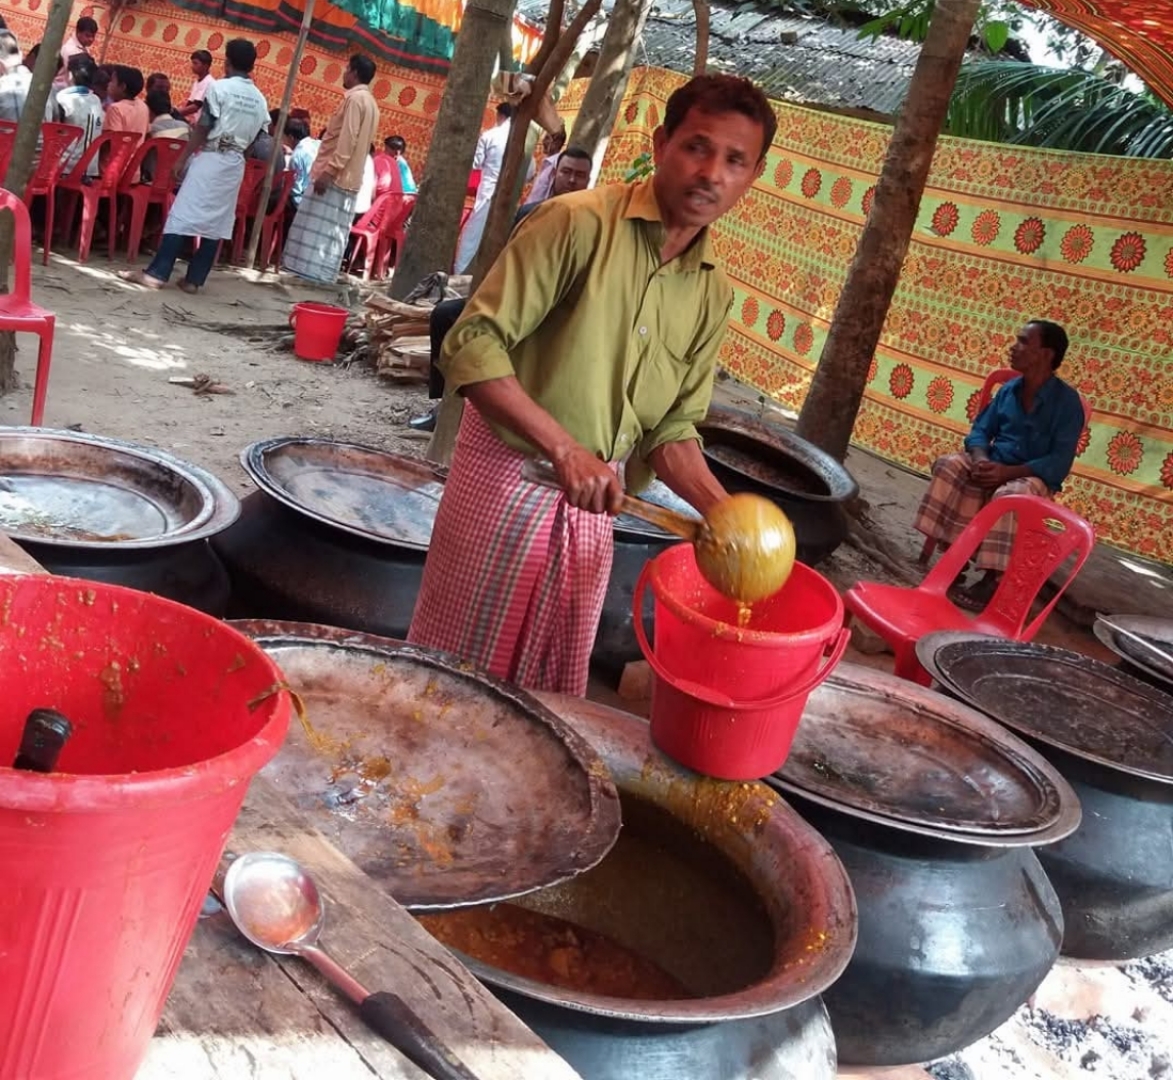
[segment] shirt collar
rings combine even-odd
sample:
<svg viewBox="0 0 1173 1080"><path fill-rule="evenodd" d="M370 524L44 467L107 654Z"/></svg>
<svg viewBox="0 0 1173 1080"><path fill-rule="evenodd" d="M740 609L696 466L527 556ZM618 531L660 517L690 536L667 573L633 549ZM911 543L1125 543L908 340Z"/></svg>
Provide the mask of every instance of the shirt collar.
<svg viewBox="0 0 1173 1080"><path fill-rule="evenodd" d="M624 218L644 221L653 224L652 234L658 248L662 246L664 230L662 224L662 215L655 193L652 178L631 185L631 193ZM681 268L688 271L701 269L712 270L717 265L709 234L709 228L705 226L689 248L678 257Z"/></svg>

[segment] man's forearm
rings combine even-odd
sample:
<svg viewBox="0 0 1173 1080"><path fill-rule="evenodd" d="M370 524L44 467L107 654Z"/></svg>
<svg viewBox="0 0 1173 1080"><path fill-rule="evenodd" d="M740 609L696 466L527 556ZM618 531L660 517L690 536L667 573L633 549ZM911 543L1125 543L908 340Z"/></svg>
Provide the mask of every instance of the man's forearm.
<svg viewBox="0 0 1173 1080"><path fill-rule="evenodd" d="M208 128L198 124L193 129L174 166L174 171L177 175L182 172L184 166L191 156L201 150L207 141Z"/></svg>
<svg viewBox="0 0 1173 1080"><path fill-rule="evenodd" d="M657 475L672 491L691 505L702 515L706 515L715 503L726 497L727 493L708 467L699 444L694 438L682 441L666 443L655 449L649 456L650 463Z"/></svg>
<svg viewBox="0 0 1173 1080"><path fill-rule="evenodd" d="M515 376L508 376L470 384L463 387L461 392L483 416L502 425L540 450L550 461L555 462L579 446L561 425L524 390Z"/></svg>

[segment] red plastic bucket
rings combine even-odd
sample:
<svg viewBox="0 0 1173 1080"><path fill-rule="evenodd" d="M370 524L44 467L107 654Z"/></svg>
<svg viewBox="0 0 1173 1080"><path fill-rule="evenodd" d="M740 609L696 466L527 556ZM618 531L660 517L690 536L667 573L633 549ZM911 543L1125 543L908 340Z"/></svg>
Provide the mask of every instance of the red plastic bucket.
<svg viewBox="0 0 1173 1080"><path fill-rule="evenodd" d="M0 1078L6 1080L130 1080L144 1056L250 779L277 751L289 725L290 700L277 667L255 644L222 623L184 606L134 590L47 576L0 578L0 806ZM11 770L27 713L43 705L61 710L75 728L52 775Z"/></svg>
<svg viewBox="0 0 1173 1080"><path fill-rule="evenodd" d="M295 333L294 352L298 358L310 361L330 361L336 356L349 312L339 307L315 302L300 302L295 304L289 316L289 322Z"/></svg>
<svg viewBox="0 0 1173 1080"><path fill-rule="evenodd" d="M655 675L651 715L651 736L658 747L679 763L706 775L729 780L754 780L776 771L785 761L809 694L829 675L844 653L851 632L843 628L843 602L830 581L798 562L785 586L770 598L754 605L747 626L738 626L739 606L713 589L700 574L691 545L675 545L646 564L634 592L635 630L642 650ZM643 594L650 583L654 598L655 649L648 643L642 620Z"/></svg>

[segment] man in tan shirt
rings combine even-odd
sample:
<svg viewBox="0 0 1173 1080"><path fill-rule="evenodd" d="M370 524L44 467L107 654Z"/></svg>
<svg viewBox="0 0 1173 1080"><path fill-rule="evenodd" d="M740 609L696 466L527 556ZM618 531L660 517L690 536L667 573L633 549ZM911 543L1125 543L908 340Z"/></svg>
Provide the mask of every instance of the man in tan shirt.
<svg viewBox="0 0 1173 1080"><path fill-rule="evenodd" d="M342 104L328 122L310 177L312 189L303 195L284 248L284 267L297 275L320 283L331 284L336 280L353 220L355 199L362 184L365 163L370 151L379 120L378 107L368 87L375 74L375 64L368 57L353 55L343 77L345 92Z"/></svg>

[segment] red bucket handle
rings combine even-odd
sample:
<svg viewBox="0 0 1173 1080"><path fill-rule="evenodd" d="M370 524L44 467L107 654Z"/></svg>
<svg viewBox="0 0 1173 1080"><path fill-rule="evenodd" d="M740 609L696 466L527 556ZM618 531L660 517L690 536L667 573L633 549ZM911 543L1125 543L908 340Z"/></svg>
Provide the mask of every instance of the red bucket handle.
<svg viewBox="0 0 1173 1080"><path fill-rule="evenodd" d="M740 702L711 688L680 677L668 671L656 655L646 635L643 624L643 598L651 565L651 559L644 565L636 584L633 597L633 619L635 633L643 655L657 676L684 693L713 706L738 710L775 708L799 696L807 695L823 682L843 656L851 635L850 629L841 628L825 647L830 649L822 666L798 688L789 688L780 695L766 701Z"/></svg>

